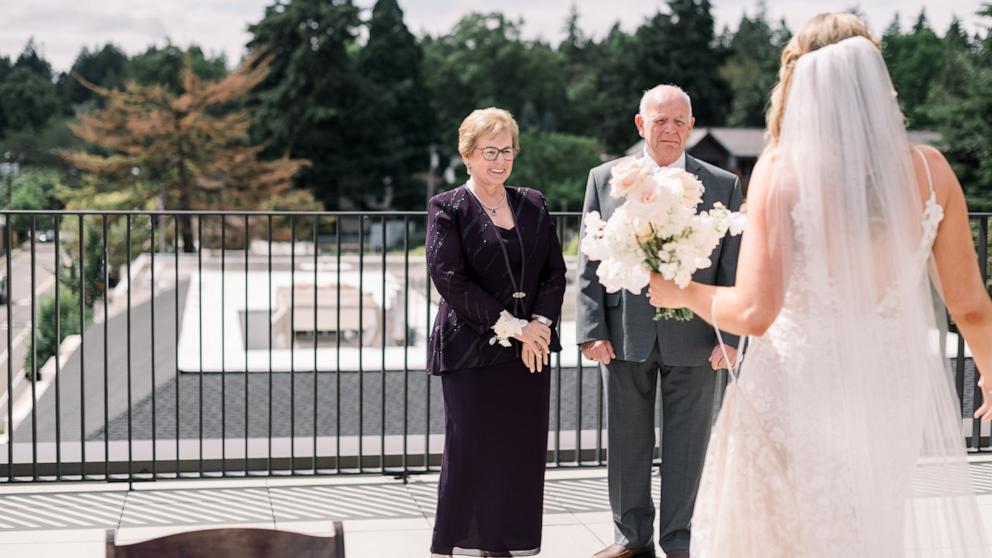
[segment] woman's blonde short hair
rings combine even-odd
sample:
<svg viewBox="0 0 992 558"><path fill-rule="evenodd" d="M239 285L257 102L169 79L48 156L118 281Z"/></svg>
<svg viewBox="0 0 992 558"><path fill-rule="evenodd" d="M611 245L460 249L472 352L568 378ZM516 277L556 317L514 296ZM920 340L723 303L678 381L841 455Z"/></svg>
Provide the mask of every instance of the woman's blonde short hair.
<svg viewBox="0 0 992 558"><path fill-rule="evenodd" d="M771 145L777 144L780 133L792 77L796 62L801 56L851 37L860 36L871 40L876 46L881 47L878 39L870 33L865 23L855 15L850 13L828 13L815 16L803 26L782 51L779 81L772 91L769 109L766 117L767 127Z"/></svg>
<svg viewBox="0 0 992 558"><path fill-rule="evenodd" d="M475 149L480 137L496 135L505 131L510 131L513 149L519 149L519 126L511 114L503 109L492 107L488 108L475 110L464 119L458 129L458 152L467 159Z"/></svg>

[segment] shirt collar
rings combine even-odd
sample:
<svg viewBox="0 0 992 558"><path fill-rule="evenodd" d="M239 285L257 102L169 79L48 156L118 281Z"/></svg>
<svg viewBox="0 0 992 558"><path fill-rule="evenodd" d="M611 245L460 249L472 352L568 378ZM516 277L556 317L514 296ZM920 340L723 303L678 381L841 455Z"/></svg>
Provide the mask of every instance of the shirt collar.
<svg viewBox="0 0 992 558"><path fill-rule="evenodd" d="M670 168L674 168L684 170L686 169L686 152L683 150L678 159L665 167ZM657 172L661 167L648 153L645 145L643 149L643 155L646 159L654 172Z"/></svg>

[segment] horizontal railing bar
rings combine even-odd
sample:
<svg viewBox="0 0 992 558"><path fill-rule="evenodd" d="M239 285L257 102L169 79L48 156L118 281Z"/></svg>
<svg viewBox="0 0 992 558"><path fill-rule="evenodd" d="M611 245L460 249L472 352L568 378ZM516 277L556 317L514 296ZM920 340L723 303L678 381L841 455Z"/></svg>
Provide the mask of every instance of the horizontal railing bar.
<svg viewBox="0 0 992 558"><path fill-rule="evenodd" d="M137 215L148 216L269 216L366 217L424 217L427 212L423 210L407 211L300 211L278 210L269 211L225 210L45 210L23 209L0 209L0 215L51 216L80 216L115 216ZM582 217L582 211L549 211L551 217ZM970 218L979 218L992 217L992 212L968 212Z"/></svg>
<svg viewBox="0 0 992 558"><path fill-rule="evenodd" d="M422 217L426 215L426 211L422 210L412 211L285 211L211 210L46 210L24 209L1 209L0 214L4 215L49 216L59 215L64 216L69 215L76 216L80 215L89 216L115 215L169 216L179 215L186 216L301 216L333 217L337 216L346 217ZM550 212L555 216L579 216L582 212Z"/></svg>

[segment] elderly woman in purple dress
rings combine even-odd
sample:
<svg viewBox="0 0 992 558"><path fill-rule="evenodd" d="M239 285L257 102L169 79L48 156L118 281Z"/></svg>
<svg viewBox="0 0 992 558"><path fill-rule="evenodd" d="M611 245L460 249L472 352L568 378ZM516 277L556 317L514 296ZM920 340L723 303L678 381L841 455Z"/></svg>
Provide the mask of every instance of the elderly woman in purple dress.
<svg viewBox="0 0 992 558"><path fill-rule="evenodd" d="M540 552L544 472L547 448L550 352L561 350L555 327L559 318L565 287L565 268L561 246L541 192L530 188L505 186L519 148L518 125L506 110L490 108L472 112L459 127L459 150L471 178L464 185L433 197L428 204L427 259L431 277L441 297L429 344L428 373L442 376L446 424L446 435L431 556L527 556Z"/></svg>

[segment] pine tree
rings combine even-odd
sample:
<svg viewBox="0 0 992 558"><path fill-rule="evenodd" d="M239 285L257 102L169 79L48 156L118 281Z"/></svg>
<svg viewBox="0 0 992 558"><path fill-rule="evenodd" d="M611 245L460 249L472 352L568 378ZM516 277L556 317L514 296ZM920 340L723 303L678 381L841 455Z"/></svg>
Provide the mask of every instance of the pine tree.
<svg viewBox="0 0 992 558"><path fill-rule="evenodd" d="M591 41L582 30L578 23L580 16L577 5L573 3L564 24L565 37L558 47L558 51L563 55L572 73L578 69L574 65L581 63L588 47ZM566 77L572 77L569 72Z"/></svg>
<svg viewBox="0 0 992 558"><path fill-rule="evenodd" d="M727 46L730 54L726 64L721 68L721 76L728 82L733 93L733 99L727 121L730 126L763 127L767 103L772 89L777 81L780 51L783 45L778 44L778 38L767 20L765 2L759 2L757 12L752 19L745 13L742 17L735 33L730 36Z"/></svg>
<svg viewBox="0 0 992 558"><path fill-rule="evenodd" d="M0 110L3 116L0 122L0 138L16 131L25 131L33 134L39 132L52 117L60 113L60 101L53 83L25 66L20 66L13 69L0 84Z"/></svg>
<svg viewBox="0 0 992 558"><path fill-rule="evenodd" d="M38 52L38 48L32 37L28 42L16 61L13 68L24 68L30 71L36 75L50 82L52 81L54 76L52 68L49 62Z"/></svg>
<svg viewBox="0 0 992 558"><path fill-rule="evenodd" d="M377 162L371 165L369 179L372 186L385 185L389 190L381 194L384 202L393 193L393 206L404 208L420 207L424 202L424 185L418 176L429 169L430 147L436 136L436 121L428 90L423 77L424 52L404 23L402 11L395 0L379 0L375 5L369 25L369 39L359 55L360 72L368 79L375 92L366 102L378 104L380 141L373 145Z"/></svg>
<svg viewBox="0 0 992 558"><path fill-rule="evenodd" d="M199 46L193 45L184 50L168 41L163 47L151 46L144 52L133 57L127 61L125 77L141 85L161 84L167 86L172 93L181 93L183 89L183 79L182 75L184 68L188 68L199 78L210 81L220 80L227 72L225 56L207 57Z"/></svg>
<svg viewBox="0 0 992 558"><path fill-rule="evenodd" d="M941 70L940 65L933 62L942 58L944 48L940 39L929 26L924 10L920 12L910 32L901 33L898 17L891 23L882 39L883 52L893 83L898 95L900 105L907 119L910 128L926 128L932 125L925 106L925 102L933 81L937 78Z"/></svg>
<svg viewBox="0 0 992 558"><path fill-rule="evenodd" d="M158 204L167 209L258 209L277 199L290 206L307 204L308 193L291 191L293 175L307 162L285 158L262 162L258 156L264 146L248 142L249 114L243 110L225 111L265 78L269 61L250 59L223 79L215 82L201 80L188 66L182 69L183 91L176 95L166 84L140 85L130 80L122 91L96 86L77 75L79 81L107 100L105 108L82 115L79 122L70 126L75 134L98 149L94 151L64 151L61 156L85 174L82 187L64 190L59 194L69 207L133 208L155 208ZM194 251L192 230L187 218L182 230L184 251Z"/></svg>
<svg viewBox="0 0 992 558"><path fill-rule="evenodd" d="M564 23L565 38L558 47L558 53L561 60L563 78L566 91L567 103L561 108L562 116L559 120L558 125L560 131L578 135L593 136L601 139L603 135L601 127L601 92L597 87L603 50L579 26L579 11L574 3Z"/></svg>
<svg viewBox="0 0 992 558"><path fill-rule="evenodd" d="M978 211L992 211L992 26L988 22L992 17L992 4L985 3L977 15L986 21L984 37L975 44L967 55L959 55L954 58L955 70L961 74L950 86L938 86L931 99L928 114L941 134L942 149L947 155L968 197L969 210ZM945 42L956 43L960 40L952 36L945 38Z"/></svg>
<svg viewBox="0 0 992 558"><path fill-rule="evenodd" d="M693 111L698 125L707 126L719 125L725 122L730 100L730 89L718 71L727 57L716 39L711 4L708 0L668 0L668 13L658 12L637 30L637 66L641 69L638 89L646 89L661 83L673 83L683 88L692 97Z"/></svg>
<svg viewBox="0 0 992 558"><path fill-rule="evenodd" d="M599 112L595 121L599 126L596 135L611 154L622 154L639 138L633 120L638 110L638 102L644 87L640 77L641 69L636 58L632 53L638 50L637 38L623 31L617 22L599 45L599 61L596 65L597 69L597 88L599 92L597 105Z"/></svg>
<svg viewBox="0 0 992 558"><path fill-rule="evenodd" d="M50 63L39 53L33 39L29 39L25 47L13 64L6 58L0 58L0 139L8 139L13 132L23 131L27 134L36 134L42 130L52 117L59 113L59 100Z"/></svg>
<svg viewBox="0 0 992 558"><path fill-rule="evenodd" d="M272 158L287 156L313 161L297 178L298 185L311 189L328 210L352 208L373 186L375 145L382 139L377 125L381 120L373 90L359 72L352 51L359 49L355 40L360 27L359 10L350 1L302 0L280 1L266 8L264 19L248 28L253 37L248 44L250 51L272 58L271 71L248 99L257 117L251 131L253 139L267 144L264 156Z"/></svg>
<svg viewBox="0 0 992 558"><path fill-rule="evenodd" d="M74 62L70 70L70 74L78 74L90 82L106 88L118 88L122 86L125 80L128 63L128 57L121 49L112 43L108 43L98 50L91 51L84 47ZM102 104L102 99L78 81L71 78L65 81L62 90L62 94L64 106L71 115L71 108L92 100Z"/></svg>
<svg viewBox="0 0 992 558"><path fill-rule="evenodd" d="M442 145L453 151L457 126L475 108L496 106L506 109L518 117L519 123L546 130L555 128L563 120L567 99L565 83L560 55L549 44L539 41L523 41L521 34L522 21L514 21L499 13L475 14L464 16L450 32L424 43L427 60L425 67L443 135Z"/></svg>

